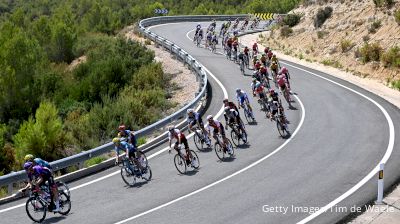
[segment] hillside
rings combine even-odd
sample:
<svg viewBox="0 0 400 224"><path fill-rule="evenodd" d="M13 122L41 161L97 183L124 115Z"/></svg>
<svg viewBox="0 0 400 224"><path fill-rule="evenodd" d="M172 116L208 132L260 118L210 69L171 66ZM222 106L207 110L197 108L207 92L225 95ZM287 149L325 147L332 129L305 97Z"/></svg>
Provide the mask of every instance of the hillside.
<svg viewBox="0 0 400 224"><path fill-rule="evenodd" d="M391 7L376 7L373 0L333 0L329 1L303 1L309 3L303 4L290 12L301 15L300 23L292 28L292 33L283 38L281 28L276 28L264 36L263 41L266 45L270 46L286 54L311 62L319 62L325 65L335 67L358 76L372 78L392 87L400 89L400 50L395 46L400 47L400 24L395 20L394 13L400 9L400 1L395 1ZM314 24L314 20L319 9L323 9L326 7L332 7L332 14L319 28L315 28ZM370 57L376 52L378 52L376 57ZM390 59L392 64L387 63ZM367 51L370 55L366 56Z"/></svg>

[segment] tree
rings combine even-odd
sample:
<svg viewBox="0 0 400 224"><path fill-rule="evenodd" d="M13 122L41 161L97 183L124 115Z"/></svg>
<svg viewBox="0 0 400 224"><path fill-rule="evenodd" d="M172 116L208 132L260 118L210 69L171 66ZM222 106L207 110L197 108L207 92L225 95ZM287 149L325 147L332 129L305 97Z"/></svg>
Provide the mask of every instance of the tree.
<svg viewBox="0 0 400 224"><path fill-rule="evenodd" d="M61 22L59 22L53 26L52 35L52 60L56 62L64 62L69 63L74 59L73 50L74 43L75 43L77 39L76 35L70 27L67 27L67 25Z"/></svg>

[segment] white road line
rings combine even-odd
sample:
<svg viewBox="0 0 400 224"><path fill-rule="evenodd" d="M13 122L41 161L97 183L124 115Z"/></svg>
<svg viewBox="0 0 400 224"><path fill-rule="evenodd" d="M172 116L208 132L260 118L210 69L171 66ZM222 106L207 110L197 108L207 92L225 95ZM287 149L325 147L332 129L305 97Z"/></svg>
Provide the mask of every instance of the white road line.
<svg viewBox="0 0 400 224"><path fill-rule="evenodd" d="M293 133L290 138L286 140L283 144L276 149L274 151L253 163L238 171L228 176L203 187L197 190L180 197L169 202L163 204L154 208L139 214L121 221L114 224L121 224L133 220L150 213L170 205L184 199L194 195L210 188L235 176L253 167L272 156L278 152L286 146L295 136L298 132L302 125L304 121L305 115L305 111L304 106L300 99L296 96L295 96L297 99L301 107L302 111L302 116L299 124L296 129Z"/></svg>
<svg viewBox="0 0 400 224"><path fill-rule="evenodd" d="M120 173L120 171L116 171L114 172L109 174L91 181L85 183L74 187L69 190L71 191L84 187L103 180L118 174ZM223 92L224 98L228 98L228 94L226 89L217 77L212 74L207 68L203 67L209 74L217 83L219 85ZM0 213L6 212L17 208L25 206L25 202L24 204L20 204L4 209L0 210ZM147 157L150 159L168 150L169 148L170 147L166 147ZM222 106L218 113L213 117L217 118L221 116L223 112L224 108L224 106ZM186 137L188 138L192 137L195 133L191 133L191 134ZM161 24L161 25L165 25L166 24ZM160 25L156 25L159 26L161 26Z"/></svg>
<svg viewBox="0 0 400 224"><path fill-rule="evenodd" d="M387 120L389 127L389 141L386 152L382 159L370 173L366 176L358 183L339 197L333 201L321 208L316 212L312 214L304 219L298 222L298 224L303 224L308 222L327 211L329 209L339 203L343 200L348 197L355 192L360 188L374 176L379 170L379 165L382 163L386 163L390 157L394 147L395 133L393 122L390 116L386 110L379 104L375 101L369 97L359 92L341 84L332 80L322 76L306 70L293 65L282 62L287 65L305 72L330 82L348 90L358 95L363 97L371 102L377 106L382 112Z"/></svg>

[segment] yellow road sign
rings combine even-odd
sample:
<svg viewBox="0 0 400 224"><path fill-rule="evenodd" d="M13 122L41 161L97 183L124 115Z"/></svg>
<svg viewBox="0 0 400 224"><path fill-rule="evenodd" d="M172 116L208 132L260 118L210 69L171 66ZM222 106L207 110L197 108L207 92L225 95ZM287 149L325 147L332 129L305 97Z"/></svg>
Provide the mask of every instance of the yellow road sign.
<svg viewBox="0 0 400 224"><path fill-rule="evenodd" d="M253 15L257 17L261 20L270 20L274 19L274 13L254 13Z"/></svg>

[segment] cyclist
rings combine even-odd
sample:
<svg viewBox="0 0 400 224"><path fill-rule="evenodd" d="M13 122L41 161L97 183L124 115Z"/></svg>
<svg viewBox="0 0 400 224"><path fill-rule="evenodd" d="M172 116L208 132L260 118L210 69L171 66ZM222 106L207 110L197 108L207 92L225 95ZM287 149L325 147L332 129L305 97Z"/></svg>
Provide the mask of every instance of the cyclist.
<svg viewBox="0 0 400 224"><path fill-rule="evenodd" d="M220 35L226 33L224 31L225 27L225 23L223 22L221 26L220 33L219 31L219 36L222 36Z"/></svg>
<svg viewBox="0 0 400 224"><path fill-rule="evenodd" d="M133 131L129 130L126 130L126 126L123 124L121 124L118 129L119 133L118 132L118 137L120 137L128 139L128 142L130 145L131 143L134 148L137 148L137 143L136 136L135 136Z"/></svg>
<svg viewBox="0 0 400 224"><path fill-rule="evenodd" d="M278 60L275 54L273 54L271 60L273 64L274 61L277 65L278 64Z"/></svg>
<svg viewBox="0 0 400 224"><path fill-rule="evenodd" d="M208 32L206 38L206 48L210 46L211 45L212 33L213 32Z"/></svg>
<svg viewBox="0 0 400 224"><path fill-rule="evenodd" d="M238 101L238 110L241 107L245 108L245 102L247 107L251 115L253 120L254 120L254 117L252 113L252 109L250 105L249 99L247 95L244 91L239 88L237 88L236 91L236 97Z"/></svg>
<svg viewBox="0 0 400 224"><path fill-rule="evenodd" d="M27 173L29 178L27 186L25 188L21 189L22 192L26 191L28 188L32 188L35 186L36 191L40 191L40 186L45 185L46 181L47 181L52 194L50 208L55 208L51 211L56 212L60 211L59 210L59 203L58 190L53 178L52 173L48 168L40 166L41 165L35 165L31 162L29 161L24 164L24 169ZM37 181L32 181L35 179Z"/></svg>
<svg viewBox="0 0 400 224"><path fill-rule="evenodd" d="M273 90L275 89L270 89L268 96L268 106L269 112L268 117L272 120L274 116L278 111L278 109L281 104L279 98L278 93Z"/></svg>
<svg viewBox="0 0 400 224"><path fill-rule="evenodd" d="M46 161L40 158L36 158L31 154L27 154L24 158L25 162L33 162L34 165L40 165L40 166L48 168L51 172L52 168L49 162Z"/></svg>
<svg viewBox="0 0 400 224"><path fill-rule="evenodd" d="M258 97L260 101L264 101L266 96L265 95L264 90L264 86L260 83L259 82L255 84L254 92L253 94L258 96Z"/></svg>
<svg viewBox="0 0 400 224"><path fill-rule="evenodd" d="M195 131L195 129L193 128L195 125L202 130L205 142L209 147L211 144L211 142L209 138L208 137L207 132L204 127L204 123L203 122L200 114L196 112L192 109L188 109L187 112L188 117L187 119L189 132L191 131Z"/></svg>
<svg viewBox="0 0 400 224"><path fill-rule="evenodd" d="M223 100L223 103L225 107L228 106L232 109L233 109L239 113L239 111L235 103L234 103L228 100L230 99L226 98Z"/></svg>
<svg viewBox="0 0 400 224"><path fill-rule="evenodd" d="M253 51L253 56L258 54L258 47L257 43L254 43L252 47Z"/></svg>
<svg viewBox="0 0 400 224"><path fill-rule="evenodd" d="M269 60L271 60L273 55L272 51L271 50L270 48L267 55Z"/></svg>
<svg viewBox="0 0 400 224"><path fill-rule="evenodd" d="M247 137L247 134L242 121L238 112L234 109L231 109L228 105L224 110L225 123L226 123L225 129L228 130L228 126L230 126L236 123L242 131L242 133L244 133ZM240 135L239 137L241 137Z"/></svg>
<svg viewBox="0 0 400 224"><path fill-rule="evenodd" d="M256 93L255 92L257 84L261 84L259 80L256 79L258 78L253 78L252 80L251 87L253 94L253 96L256 96Z"/></svg>
<svg viewBox="0 0 400 224"><path fill-rule="evenodd" d="M214 32L212 36L211 42L216 48L216 46L218 43L218 38L215 32Z"/></svg>
<svg viewBox="0 0 400 224"><path fill-rule="evenodd" d="M219 141L217 135L218 133L221 134L223 141L221 144L224 149L227 149L228 140L227 140L224 129L222 123L217 120L214 119L212 115L208 115L207 117L208 123L208 132L209 136L211 136L211 132L210 128L213 128L213 137L218 143ZM228 148L228 152L232 151L230 150L232 149Z"/></svg>
<svg viewBox="0 0 400 224"><path fill-rule="evenodd" d="M244 55L243 51L240 51L238 55L238 58L239 66L242 62L243 64L243 69L245 66L245 61L244 63L245 58L244 60L245 55Z"/></svg>
<svg viewBox="0 0 400 224"><path fill-rule="evenodd" d="M264 54L267 55L269 51L269 47L265 47L264 50Z"/></svg>
<svg viewBox="0 0 400 224"><path fill-rule="evenodd" d="M178 145L183 144L184 144L185 149L186 151L186 155L190 156L191 157L186 157L186 162L188 166L190 163L190 159L188 158L192 158L192 156L190 152L188 142L185 136L179 129L175 128L175 126L171 126L168 128L169 134L168 132L169 144L169 148L168 152L171 153L171 147L172 139L174 138L177 140L174 145L174 149L180 154L181 153L178 148ZM195 160L191 161L194 162L194 161ZM184 156L183 154L182 156Z"/></svg>
<svg viewBox="0 0 400 224"><path fill-rule="evenodd" d="M267 59L265 54L262 54L261 58L260 59L261 62L263 66L267 66Z"/></svg>
<svg viewBox="0 0 400 224"><path fill-rule="evenodd" d="M114 148L117 154L115 164L118 164L119 162L119 151L125 151L125 156L133 162L134 162L136 166L140 169L142 173L145 173L146 171L145 167L143 166L142 165L138 160L135 154L136 150L136 146L135 148L132 144L129 144L126 140L126 138L117 137L112 140L115 146L115 148Z"/></svg>
<svg viewBox="0 0 400 224"><path fill-rule="evenodd" d="M290 76L287 68L286 67L282 67L278 74L281 75L279 74L284 74L287 81L288 82L290 81L288 81L290 78Z"/></svg>
<svg viewBox="0 0 400 224"><path fill-rule="evenodd" d="M274 77L278 74L278 66L277 62L273 61L272 62L272 63L270 67L271 70Z"/></svg>
<svg viewBox="0 0 400 224"><path fill-rule="evenodd" d="M211 24L210 25L211 27L216 28L216 21L217 20L213 19Z"/></svg>

